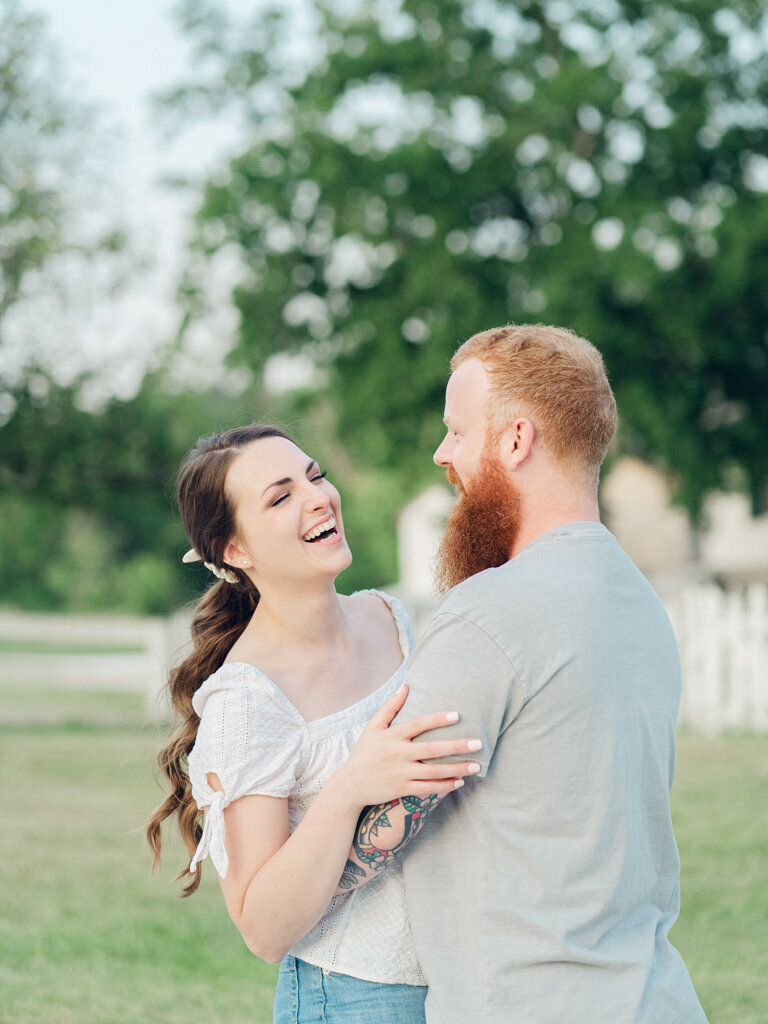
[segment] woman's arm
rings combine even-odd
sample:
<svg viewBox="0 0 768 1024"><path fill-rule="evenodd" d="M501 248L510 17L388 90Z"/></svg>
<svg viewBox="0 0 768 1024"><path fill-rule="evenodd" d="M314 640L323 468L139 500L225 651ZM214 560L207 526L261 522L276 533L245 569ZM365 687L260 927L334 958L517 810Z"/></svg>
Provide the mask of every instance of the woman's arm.
<svg viewBox="0 0 768 1024"><path fill-rule="evenodd" d="M319 921L333 896L347 861L361 811L368 805L383 802L405 794L444 795L463 784L462 777L473 772L473 764L424 764L420 759L450 756L476 748L466 739L412 744L413 736L456 720L458 716L440 713L388 727L407 696L405 688L384 704L367 726L349 758L328 781L293 834L289 834L287 799L259 796L241 797L224 810L229 871L220 882L229 913L252 953L270 962L276 962ZM221 787L216 775L208 775L209 784L218 791Z"/></svg>
<svg viewBox="0 0 768 1024"><path fill-rule="evenodd" d="M295 942L310 930L321 917L333 895L353 835L358 814L330 782L318 796L293 835L289 835L288 800L264 796L245 796L233 802L224 812L229 869L220 883L229 913L251 952L269 962L278 963ZM212 786L218 789L215 778L209 777Z"/></svg>

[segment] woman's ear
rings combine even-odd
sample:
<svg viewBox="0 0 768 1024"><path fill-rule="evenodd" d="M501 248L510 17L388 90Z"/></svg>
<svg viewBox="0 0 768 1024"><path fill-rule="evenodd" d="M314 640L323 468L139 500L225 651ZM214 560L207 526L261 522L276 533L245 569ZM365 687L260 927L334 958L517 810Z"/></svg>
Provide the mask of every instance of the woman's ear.
<svg viewBox="0 0 768 1024"><path fill-rule="evenodd" d="M535 440L535 429L533 424L528 418L518 417L502 435L499 442L501 459L506 468L511 471L518 470L521 466L532 454Z"/></svg>
<svg viewBox="0 0 768 1024"><path fill-rule="evenodd" d="M238 547L235 541L231 540L226 545L223 552L223 561L228 565L234 568L245 569L249 568L251 564L250 560L244 551Z"/></svg>

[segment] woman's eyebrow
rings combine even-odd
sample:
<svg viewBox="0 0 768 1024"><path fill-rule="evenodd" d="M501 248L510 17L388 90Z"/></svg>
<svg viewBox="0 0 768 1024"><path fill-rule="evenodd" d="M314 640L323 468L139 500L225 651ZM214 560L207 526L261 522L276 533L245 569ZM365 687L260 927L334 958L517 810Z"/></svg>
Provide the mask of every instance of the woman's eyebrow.
<svg viewBox="0 0 768 1024"><path fill-rule="evenodd" d="M293 478L289 477L286 477L272 483L265 488L261 496L264 496L272 487L284 486L293 482ZM311 460L308 465L306 471L307 475L317 464L316 460Z"/></svg>

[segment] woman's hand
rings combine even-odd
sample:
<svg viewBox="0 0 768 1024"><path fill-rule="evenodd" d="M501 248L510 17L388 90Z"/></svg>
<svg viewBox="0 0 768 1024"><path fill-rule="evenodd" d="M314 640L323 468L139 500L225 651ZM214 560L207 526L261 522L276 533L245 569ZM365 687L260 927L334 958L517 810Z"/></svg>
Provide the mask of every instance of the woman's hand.
<svg viewBox="0 0 768 1024"><path fill-rule="evenodd" d="M446 795L462 784L462 776L473 773L473 762L454 764L423 764L421 760L480 750L480 741L462 739L412 743L412 738L429 730L453 724L460 718L456 713L432 714L391 726L392 721L405 702L407 687L385 702L365 728L347 761L331 776L296 829L291 834L287 799L260 795L242 796L224 810L229 871L221 883L230 915L254 954L275 963L319 921L335 891L353 847L358 816L364 807L392 801L401 796ZM403 835L395 828L391 836Z"/></svg>
<svg viewBox="0 0 768 1024"><path fill-rule="evenodd" d="M391 723L407 698L408 688L404 685L397 693L387 700L368 723L347 760L337 771L329 782L344 786L346 794L361 808L385 802L405 795L422 796L436 795L444 796L463 785L463 777L478 772L481 765L473 761L443 764L429 763L431 759L476 752L483 746L478 739L453 739L412 743L413 738L430 730L454 724L459 720L458 712L442 712L421 716L392 726Z"/></svg>

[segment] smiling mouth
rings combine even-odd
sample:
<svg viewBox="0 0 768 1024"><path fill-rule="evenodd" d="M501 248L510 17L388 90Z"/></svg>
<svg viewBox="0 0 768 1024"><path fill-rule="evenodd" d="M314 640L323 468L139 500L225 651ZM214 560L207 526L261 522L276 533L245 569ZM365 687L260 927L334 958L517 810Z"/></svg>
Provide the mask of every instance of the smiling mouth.
<svg viewBox="0 0 768 1024"><path fill-rule="evenodd" d="M335 516L331 515L329 519L310 530L302 538L303 542L314 543L338 534L336 523Z"/></svg>

